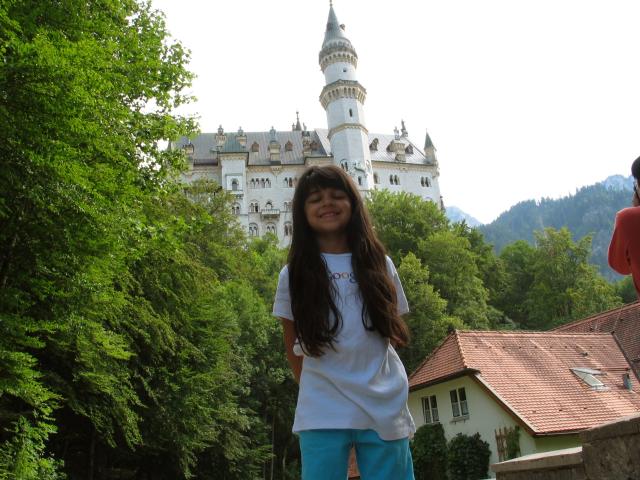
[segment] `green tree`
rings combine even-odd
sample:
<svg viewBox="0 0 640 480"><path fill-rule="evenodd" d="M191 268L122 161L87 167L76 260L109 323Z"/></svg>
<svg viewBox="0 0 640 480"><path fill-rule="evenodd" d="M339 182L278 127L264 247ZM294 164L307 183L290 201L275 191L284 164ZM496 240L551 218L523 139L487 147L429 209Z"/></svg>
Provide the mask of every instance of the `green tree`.
<svg viewBox="0 0 640 480"><path fill-rule="evenodd" d="M447 444L442 424L437 423L433 424L426 424L417 429L414 437L411 442L411 447L414 470L416 480L447 480L448 476L446 463L447 459Z"/></svg>
<svg viewBox="0 0 640 480"><path fill-rule="evenodd" d="M450 480L481 480L487 477L491 453L490 448L488 443L482 440L479 433L470 436L459 433L448 443L447 463Z"/></svg>
<svg viewBox="0 0 640 480"><path fill-rule="evenodd" d="M615 307L620 304L620 299L615 294L613 287L605 282L588 263L590 252L590 236L574 242L568 229L555 230L547 227L543 232L536 232L536 252L531 267L533 278L525 303L528 313L526 322L523 327L537 329L545 329L584 316Z"/></svg>
<svg viewBox="0 0 640 480"><path fill-rule="evenodd" d="M476 263L476 257L467 239L451 231L446 230L435 233L420 242L418 253L420 257L429 268L432 282L440 295L447 300L449 312L463 320L464 323L472 328L481 329L489 328L488 308L487 303L488 293L482 282Z"/></svg>
<svg viewBox="0 0 640 480"><path fill-rule="evenodd" d="M500 259L505 267L506 275L506 286L496 300L496 306L502 310L507 316L520 325L526 325L528 316L528 310L525 302L534 279L533 268L533 264L536 253L536 249L523 240L519 240L505 247L500 254Z"/></svg>
<svg viewBox="0 0 640 480"><path fill-rule="evenodd" d="M373 190L367 200L367 205L375 226L377 234L396 263L398 263L402 257L411 252L416 253L420 240L428 237L434 233L448 228L448 221L444 214L434 202L426 201L416 195L405 192L392 193L387 190Z"/></svg>
<svg viewBox="0 0 640 480"><path fill-rule="evenodd" d="M90 454L99 438L108 445L119 443L130 446L140 442L140 399L128 365L135 355L121 324L130 306L128 301L129 261L141 256L158 231L146 221L142 209L148 198L162 192L183 161L179 152L162 151L158 140L191 132L193 123L170 114L173 108L188 99L181 93L192 77L185 68L188 58L180 44L169 41L163 19L146 4L133 1L66 2L26 2L17 0L0 5L0 141L0 156L4 162L0 174L0 373L0 416L2 420L3 474L25 478L42 468L24 466L25 459L40 455L46 461L45 447L55 421L62 426L61 418L73 417ZM83 466L87 478L93 478L94 468ZM73 429L71 422L58 430Z"/></svg>
<svg viewBox="0 0 640 480"><path fill-rule="evenodd" d="M487 288L484 287L478 265L482 242L482 238L467 231L466 226L450 225L444 214L433 202L424 200L419 196L407 193L393 193L383 190L373 192L367 203L378 235L387 248L396 265L408 253L412 253L428 268L430 281L437 293L447 301L446 310L448 314L459 318L468 326L474 328L488 328L491 322Z"/></svg>
<svg viewBox="0 0 640 480"><path fill-rule="evenodd" d="M441 298L429 282L429 271L413 253L409 253L402 260L397 269L411 310L406 316L406 321L411 333L411 340L408 346L399 350L399 354L408 372L413 371L446 336L451 328L463 328L464 324L461 320L446 313L446 301Z"/></svg>

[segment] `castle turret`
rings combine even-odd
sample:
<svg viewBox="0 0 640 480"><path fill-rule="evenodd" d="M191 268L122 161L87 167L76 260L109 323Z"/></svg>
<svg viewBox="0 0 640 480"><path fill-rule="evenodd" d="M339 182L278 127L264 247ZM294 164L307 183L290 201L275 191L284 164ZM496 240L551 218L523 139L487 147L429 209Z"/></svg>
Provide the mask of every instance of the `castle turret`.
<svg viewBox="0 0 640 480"><path fill-rule="evenodd" d="M424 153L427 160L427 163L432 164L437 166L438 161L437 160L436 150L430 137L428 132L426 132L425 142L424 149Z"/></svg>
<svg viewBox="0 0 640 480"><path fill-rule="evenodd" d="M323 44L319 56L319 62L325 77L326 84L320 95L320 101L327 114L328 134L335 163L348 170L362 190L370 190L374 184L367 130L365 126L363 105L366 97L366 90L356 79L357 57L355 49L345 34L345 27L339 23L332 5L331 5Z"/></svg>

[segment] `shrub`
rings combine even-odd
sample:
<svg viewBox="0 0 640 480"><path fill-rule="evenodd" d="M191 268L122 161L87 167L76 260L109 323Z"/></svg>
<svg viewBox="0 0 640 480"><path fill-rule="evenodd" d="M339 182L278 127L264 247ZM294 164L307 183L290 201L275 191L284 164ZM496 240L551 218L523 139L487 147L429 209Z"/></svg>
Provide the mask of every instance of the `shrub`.
<svg viewBox="0 0 640 480"><path fill-rule="evenodd" d="M411 443L414 471L416 480L447 480L446 464L447 454L447 446L443 428L440 423L424 425L417 430Z"/></svg>
<svg viewBox="0 0 640 480"><path fill-rule="evenodd" d="M472 436L457 434L448 444L447 464L450 480L479 480L488 477L488 469L491 452L488 443L482 440L478 432Z"/></svg>

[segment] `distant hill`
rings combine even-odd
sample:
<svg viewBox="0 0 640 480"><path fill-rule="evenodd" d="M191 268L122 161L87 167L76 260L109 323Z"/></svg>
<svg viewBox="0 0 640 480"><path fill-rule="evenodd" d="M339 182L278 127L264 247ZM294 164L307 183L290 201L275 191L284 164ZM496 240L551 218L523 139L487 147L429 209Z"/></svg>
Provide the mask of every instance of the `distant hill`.
<svg viewBox="0 0 640 480"><path fill-rule="evenodd" d="M573 195L557 199L543 199L539 201L529 200L518 203L502 214L492 223L478 227L488 242L493 244L497 252L510 243L521 239L533 244L533 232L547 227L560 228L566 226L572 233L575 241L589 234L593 235L591 260L605 277L611 280L621 278L607 266L607 251L612 231L615 213L619 210L630 205L633 181L631 177L626 178L620 175L608 177L605 181L593 185L581 188Z"/></svg>
<svg viewBox="0 0 640 480"><path fill-rule="evenodd" d="M480 226L482 223L475 218L463 211L459 208L454 206L446 206L446 215L449 220L455 223L460 222L464 220L469 226L474 227Z"/></svg>

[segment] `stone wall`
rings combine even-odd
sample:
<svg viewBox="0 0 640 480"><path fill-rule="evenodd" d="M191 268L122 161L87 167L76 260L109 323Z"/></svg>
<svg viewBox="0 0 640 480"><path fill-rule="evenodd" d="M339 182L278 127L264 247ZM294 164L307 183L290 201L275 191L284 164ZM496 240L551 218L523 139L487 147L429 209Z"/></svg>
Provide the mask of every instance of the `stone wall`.
<svg viewBox="0 0 640 480"><path fill-rule="evenodd" d="M583 447L583 462L589 480L635 480L640 479L640 415L635 415L585 431L581 436Z"/></svg>
<svg viewBox="0 0 640 480"><path fill-rule="evenodd" d="M530 455L492 465L492 469L496 474L498 480L640 480L640 415L634 415L587 430L581 434L582 447Z"/></svg>

